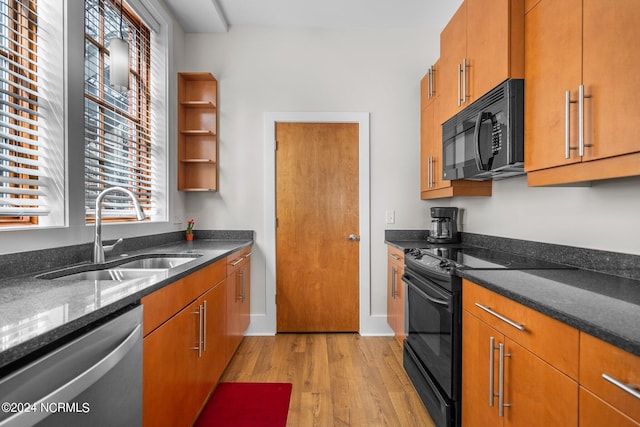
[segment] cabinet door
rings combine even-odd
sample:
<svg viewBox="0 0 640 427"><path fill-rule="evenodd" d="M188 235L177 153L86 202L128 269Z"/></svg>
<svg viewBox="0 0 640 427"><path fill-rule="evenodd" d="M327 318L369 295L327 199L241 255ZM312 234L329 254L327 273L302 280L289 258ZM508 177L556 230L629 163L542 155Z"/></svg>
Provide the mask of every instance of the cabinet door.
<svg viewBox="0 0 640 427"><path fill-rule="evenodd" d="M525 108L525 169L529 171L542 169L581 161L577 151L570 149L570 159L565 159L565 91L570 90L572 100L577 99L577 89L581 82L582 38L582 0L542 0L528 12L525 18L525 79L526 85ZM570 104L569 122L570 126L570 147L577 147L578 133L576 104Z"/></svg>
<svg viewBox="0 0 640 427"><path fill-rule="evenodd" d="M506 355L504 359L505 373L505 404L511 405L504 410L504 425L517 427L528 426L578 426L578 384L574 381L521 346L506 338L504 342Z"/></svg>
<svg viewBox="0 0 640 427"><path fill-rule="evenodd" d="M489 8L485 0L466 0L467 8L467 55L469 66L467 70L467 84L466 91L469 96L469 103L491 90L510 76L510 62L511 58L510 51L510 13L512 0L493 0ZM521 2L521 0L514 0L513 3Z"/></svg>
<svg viewBox="0 0 640 427"><path fill-rule="evenodd" d="M250 306L251 272L251 265L249 255L248 255L239 270L240 289L239 310L239 331L242 338L250 323Z"/></svg>
<svg viewBox="0 0 640 427"><path fill-rule="evenodd" d="M441 54L439 71L438 75L440 92L439 96L441 103L440 107L441 111L442 122L447 120L468 104L462 102L467 100L462 98L462 85L461 76L459 70L466 56L467 32L467 2L464 2L456 12L442 32L440 39L440 50Z"/></svg>
<svg viewBox="0 0 640 427"><path fill-rule="evenodd" d="M442 169L440 159L442 155L441 127L436 118L436 110L440 100L439 97L421 110L421 180L420 184L421 190L421 198L428 198L426 192L441 188L442 182Z"/></svg>
<svg viewBox="0 0 640 427"><path fill-rule="evenodd" d="M147 426L173 426L189 424L195 419L201 404L194 392L197 384L198 338L199 317L198 304L194 303L181 311L153 332L145 337L143 341L143 423Z"/></svg>
<svg viewBox="0 0 640 427"><path fill-rule="evenodd" d="M462 362L462 425L468 427L493 427L502 425L502 420L498 415L496 398L491 399L493 406L489 406L490 398L490 355L493 351L493 390L494 394L498 392L497 376L498 372L498 359L496 353L491 349L490 340L493 336L495 344L503 341L503 336L495 330L466 311L463 311Z"/></svg>
<svg viewBox="0 0 640 427"><path fill-rule="evenodd" d="M578 384L565 375L530 352L503 335L465 310L463 314L463 344L462 373L463 377L462 396L462 421L465 426L491 427L503 425L508 426L576 426L578 417ZM499 416L500 366L500 358L499 347L502 343L504 347L504 357L502 361L504 369L503 384L504 408L503 417ZM493 382L493 398L490 398L490 381ZM490 375L490 366L493 366L493 376ZM490 344L494 338L494 346Z"/></svg>
<svg viewBox="0 0 640 427"><path fill-rule="evenodd" d="M580 387L580 398L579 423L580 427L601 427L605 426L626 427L638 427L640 424L636 422L610 405L582 387Z"/></svg>
<svg viewBox="0 0 640 427"><path fill-rule="evenodd" d="M203 306L202 330L203 336L203 349L202 354L198 361L198 378L200 403L203 404L206 399L215 386L222 374L226 365L225 344L225 332L226 292L225 281L217 285L203 295L196 303Z"/></svg>
<svg viewBox="0 0 640 427"><path fill-rule="evenodd" d="M637 91L640 86L640 51L635 47L640 45L640 2L636 0L618 0L611 2L599 0L583 0L583 80L586 92L591 98L585 100L585 143L592 146L585 148L585 160L608 157L640 151L640 142L632 135L637 135L636 120L640 115L640 105L637 98Z"/></svg>

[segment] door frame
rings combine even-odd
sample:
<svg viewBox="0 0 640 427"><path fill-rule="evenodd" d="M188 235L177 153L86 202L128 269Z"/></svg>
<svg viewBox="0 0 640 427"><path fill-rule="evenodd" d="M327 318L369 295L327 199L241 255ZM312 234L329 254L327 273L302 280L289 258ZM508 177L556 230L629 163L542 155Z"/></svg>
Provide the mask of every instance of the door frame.
<svg viewBox="0 0 640 427"><path fill-rule="evenodd" d="M265 279L265 317L263 322L254 322L263 326L263 332L251 328L251 332L257 334L275 335L277 330L275 297L276 291L276 194L275 171L276 164L275 147L275 139L276 123L281 122L326 123L359 123L359 232L360 236L359 257L359 334L364 335L376 335L381 331L385 331L386 322L376 328L375 323L381 323L381 319L371 317L370 242L370 117L368 112L269 112L264 115L265 168L264 187L265 198L264 203L265 256L266 260Z"/></svg>

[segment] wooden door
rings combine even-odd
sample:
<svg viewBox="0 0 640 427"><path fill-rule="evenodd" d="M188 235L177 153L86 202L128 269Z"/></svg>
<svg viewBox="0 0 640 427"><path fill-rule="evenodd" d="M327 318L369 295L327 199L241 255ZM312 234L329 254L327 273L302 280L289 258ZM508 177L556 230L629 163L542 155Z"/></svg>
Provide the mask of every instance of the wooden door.
<svg viewBox="0 0 640 427"><path fill-rule="evenodd" d="M277 331L282 332L317 332L358 331L359 324L359 245L357 240L349 240L350 235L359 236L358 198L359 192L358 170L359 128L357 123L276 123L277 150L276 155L276 277Z"/></svg>
<svg viewBox="0 0 640 427"><path fill-rule="evenodd" d="M640 75L637 71L640 66L640 52L637 48L640 44L640 2L636 0L617 0L613 2L607 2L600 0L584 0L583 25L583 79L586 94L591 95L590 99L585 99L585 143L592 146L585 148L585 160L608 157L640 151L640 145L636 137L637 131L635 126L640 113L640 107L637 101L637 91L640 86Z"/></svg>
<svg viewBox="0 0 640 427"><path fill-rule="evenodd" d="M525 18L525 82L526 87L525 106L525 169L529 171L542 169L581 161L576 150L571 150L569 159L565 159L565 91L571 91L571 99L576 101L578 87L581 82L582 54L582 0L542 0L528 12ZM570 104L570 147L578 147L578 118L576 104Z"/></svg>

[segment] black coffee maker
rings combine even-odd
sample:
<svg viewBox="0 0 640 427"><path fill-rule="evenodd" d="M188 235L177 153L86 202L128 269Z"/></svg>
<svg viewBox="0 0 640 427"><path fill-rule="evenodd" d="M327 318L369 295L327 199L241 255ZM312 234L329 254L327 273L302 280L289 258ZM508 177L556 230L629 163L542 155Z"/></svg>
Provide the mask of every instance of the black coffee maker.
<svg viewBox="0 0 640 427"><path fill-rule="evenodd" d="M427 237L427 241L434 243L458 243L460 239L457 227L458 208L454 207L432 207L430 210L432 220L431 221L431 229L429 234Z"/></svg>

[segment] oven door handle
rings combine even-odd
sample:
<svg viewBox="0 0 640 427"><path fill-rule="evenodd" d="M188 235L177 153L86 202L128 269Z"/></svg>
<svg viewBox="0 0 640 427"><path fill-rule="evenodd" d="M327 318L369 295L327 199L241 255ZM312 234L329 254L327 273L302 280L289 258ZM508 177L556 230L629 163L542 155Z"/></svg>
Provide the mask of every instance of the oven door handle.
<svg viewBox="0 0 640 427"><path fill-rule="evenodd" d="M444 300L436 298L430 296L411 282L410 277L405 274L402 279L414 288L412 289L428 300L433 303L444 306L448 308L449 308L450 304L450 300Z"/></svg>

